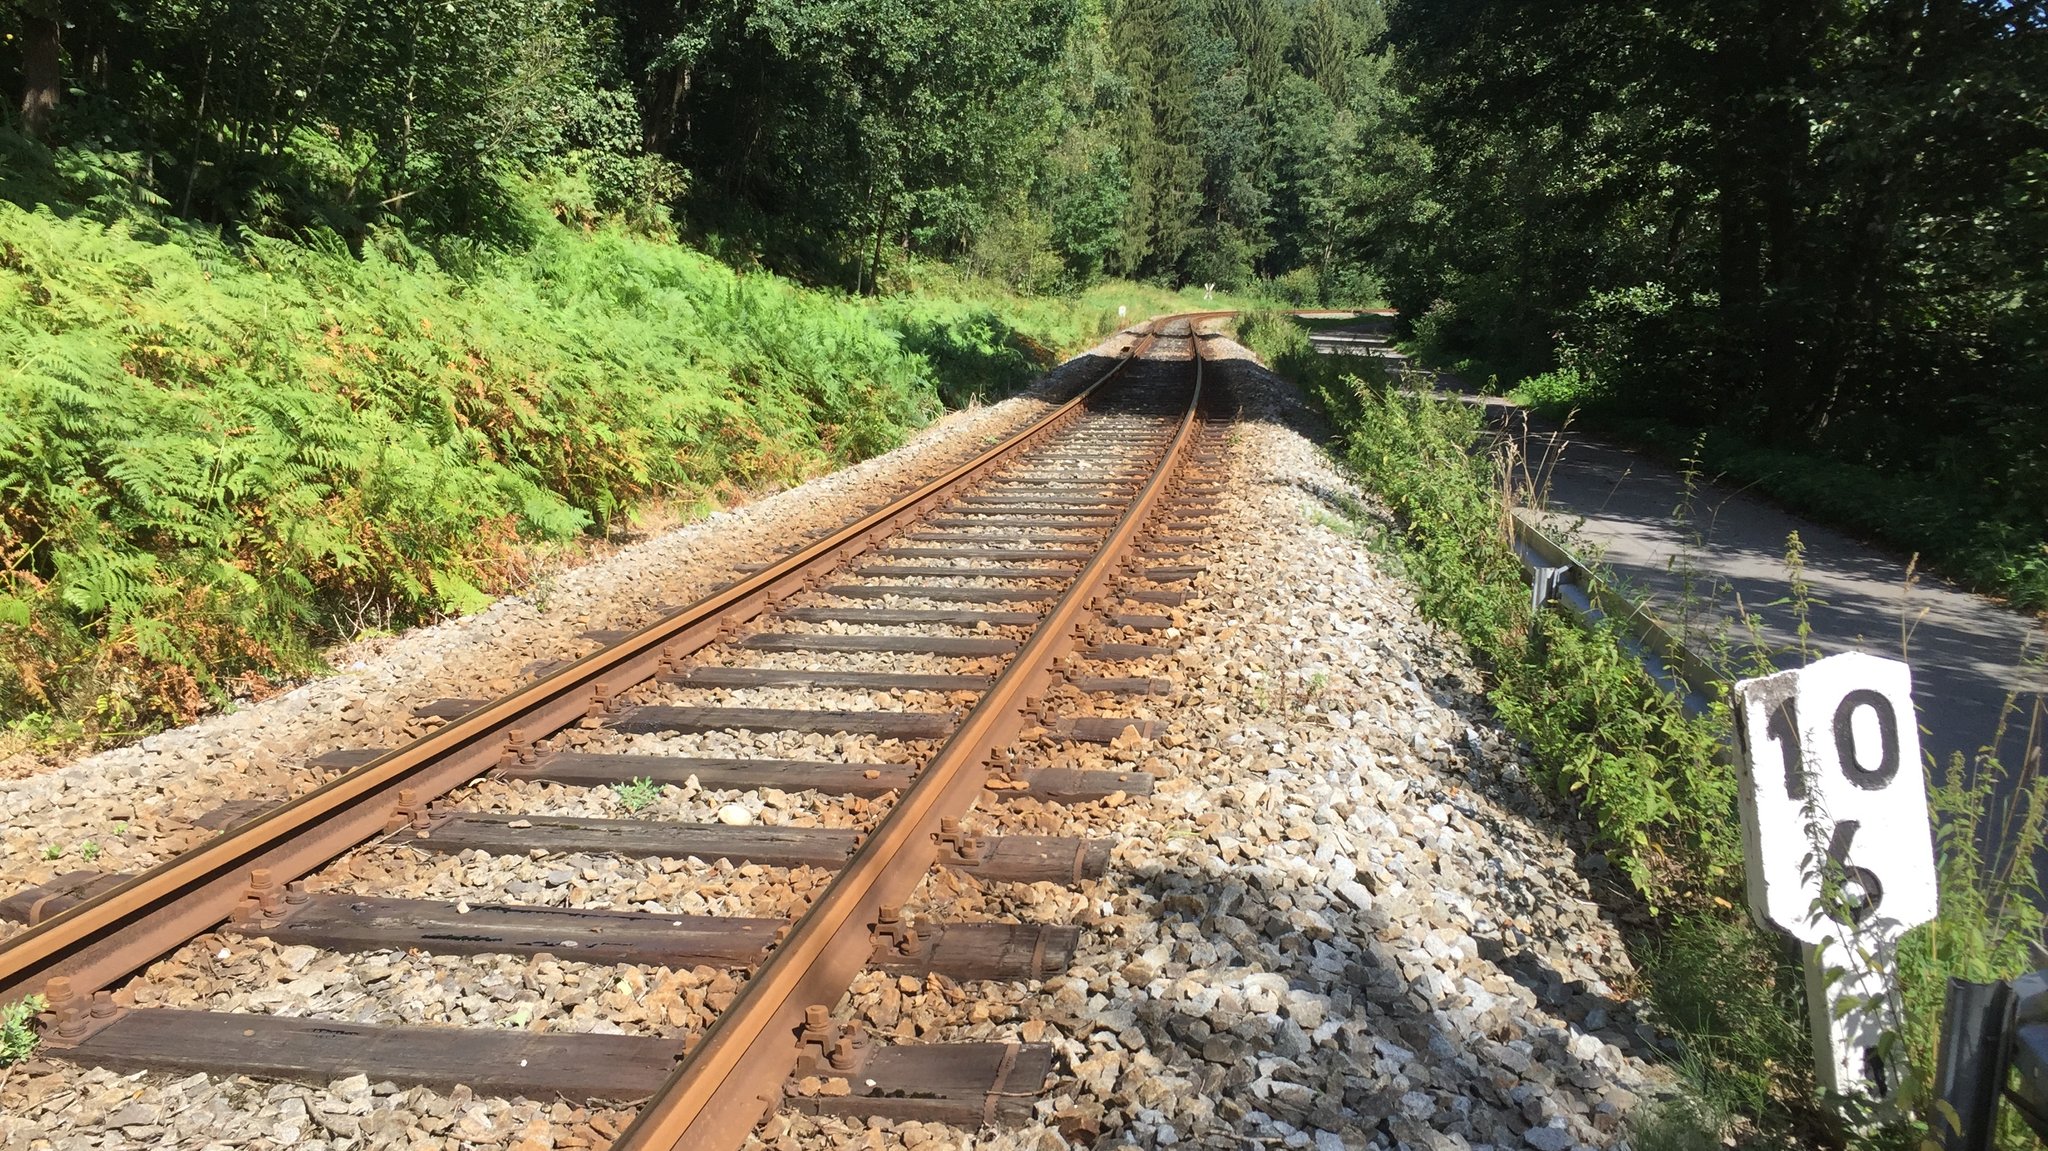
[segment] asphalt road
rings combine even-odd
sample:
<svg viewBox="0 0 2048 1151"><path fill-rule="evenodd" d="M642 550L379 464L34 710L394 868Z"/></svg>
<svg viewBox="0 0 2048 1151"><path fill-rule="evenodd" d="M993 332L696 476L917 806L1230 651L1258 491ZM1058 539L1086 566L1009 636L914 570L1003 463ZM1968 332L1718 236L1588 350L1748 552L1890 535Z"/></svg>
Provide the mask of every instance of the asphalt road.
<svg viewBox="0 0 2048 1151"><path fill-rule="evenodd" d="M1598 556L1661 617L1703 649L1718 639L1747 644L1743 613L1755 619L1782 666L1797 666L1799 638L1784 559L1788 535L1796 531L1805 547L1806 578L1811 588L1810 645L1822 655L1854 650L1906 660L1912 669L1923 747L1944 768L1957 751L1970 756L1994 743L2007 764L2017 765L2027 744L2030 720L2048 726L2048 624L1924 573L1908 588L1908 559L1790 513L1767 500L1718 482L1702 482L1688 495L1684 478L1673 469L1608 443L1526 419L1504 399L1473 394L1453 378L1439 377L1435 385L1493 407L1501 426L1520 440L1549 519ZM1370 320L1312 336L1317 348L1328 353L1379 356L1404 367L1383 333L1385 320ZM2017 709L2002 740L1997 733L2009 703ZM2048 850L2034 844L2039 859L2048 860Z"/></svg>

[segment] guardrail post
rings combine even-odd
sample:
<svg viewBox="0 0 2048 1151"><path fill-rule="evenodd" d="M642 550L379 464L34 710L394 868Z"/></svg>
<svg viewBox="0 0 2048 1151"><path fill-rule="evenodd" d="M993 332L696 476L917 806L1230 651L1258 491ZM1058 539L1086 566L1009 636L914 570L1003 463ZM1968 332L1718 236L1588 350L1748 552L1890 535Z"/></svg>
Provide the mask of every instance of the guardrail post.
<svg viewBox="0 0 2048 1151"><path fill-rule="evenodd" d="M2012 1068L2017 1071L2016 1082L2007 1097L2039 1137L2048 1142L2048 970L2041 970L2019 978L2012 984L2016 1027L2011 1052ZM2002 1087L2007 1081L2008 1076L2002 1069L1998 1081Z"/></svg>
<svg viewBox="0 0 2048 1151"><path fill-rule="evenodd" d="M1530 568L1532 591L1531 614L1540 613L1545 604L1556 595L1563 584L1571 581L1572 569L1568 566L1552 566L1538 564Z"/></svg>
<svg viewBox="0 0 2048 1151"><path fill-rule="evenodd" d="M2001 1093L2007 1077L2011 1047L2014 996L2011 987L2003 981L1981 983L1950 977L1947 982L1935 1086L1942 1104L1933 1121L1943 1151L1990 1151Z"/></svg>

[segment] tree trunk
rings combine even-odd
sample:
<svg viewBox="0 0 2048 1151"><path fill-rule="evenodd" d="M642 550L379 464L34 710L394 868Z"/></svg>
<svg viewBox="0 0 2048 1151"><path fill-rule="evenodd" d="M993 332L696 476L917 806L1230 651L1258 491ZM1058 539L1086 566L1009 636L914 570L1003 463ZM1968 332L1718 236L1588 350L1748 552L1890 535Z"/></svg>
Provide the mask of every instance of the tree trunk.
<svg viewBox="0 0 2048 1151"><path fill-rule="evenodd" d="M868 278L869 294L879 295L879 274L883 241L888 220L889 198L885 195L880 216L878 216L871 263Z"/></svg>
<svg viewBox="0 0 2048 1151"><path fill-rule="evenodd" d="M22 66L24 85L21 112L27 135L39 139L44 133L59 103L61 92L61 11L57 0L49 0L43 4L31 4L23 13L24 48Z"/></svg>

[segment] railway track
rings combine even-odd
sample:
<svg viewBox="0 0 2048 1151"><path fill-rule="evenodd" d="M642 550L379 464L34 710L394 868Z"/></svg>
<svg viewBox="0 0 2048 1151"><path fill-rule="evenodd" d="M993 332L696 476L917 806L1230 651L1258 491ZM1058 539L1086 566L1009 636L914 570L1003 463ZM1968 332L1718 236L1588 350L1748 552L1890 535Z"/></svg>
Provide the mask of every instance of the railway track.
<svg viewBox="0 0 2048 1151"><path fill-rule="evenodd" d="M496 1095L644 1103L616 1147L730 1149L776 1108L976 1124L1027 1111L1053 1064L1052 1049L1029 1043L889 1045L834 1009L863 969L958 980L1043 978L1062 967L1079 933L1074 925L928 921L913 904L934 868L981 882L1073 882L1103 871L1107 840L978 833L972 808L1021 796L1075 802L1150 789L1144 773L1011 767L1018 740L1129 744L1150 734L1146 700L1169 690L1146 666L1169 649L1172 612L1197 574L1223 436L1189 316L1164 322L1106 376L1020 435L832 534L505 698L426 703L446 726L400 748L324 756L328 784L269 811L236 804L213 815L219 837L140 876L68 876L0 902L0 910L32 925L0 946L0 1002L45 994L44 1041L61 1058L113 1068L236 1073L323 1083L351 1075ZM255 937L308 954L401 953L597 965L638 1011L633 1029L574 1011L550 1031L415 1024L403 998L365 997L344 1020L190 1008L201 996L144 970L165 955L232 951ZM403 873L392 857L473 878L458 898L360 880ZM630 818L591 815L593 791L654 803L666 784L682 793ZM610 889L596 860L639 861ZM659 973L685 971L714 973L679 988Z"/></svg>

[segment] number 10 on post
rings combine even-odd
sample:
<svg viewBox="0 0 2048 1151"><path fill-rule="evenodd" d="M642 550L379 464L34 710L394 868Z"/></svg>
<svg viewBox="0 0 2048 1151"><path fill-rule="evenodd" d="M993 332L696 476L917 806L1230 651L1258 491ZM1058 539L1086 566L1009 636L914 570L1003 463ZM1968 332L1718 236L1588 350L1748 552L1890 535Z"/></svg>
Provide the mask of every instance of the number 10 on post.
<svg viewBox="0 0 2048 1151"><path fill-rule="evenodd" d="M1879 1057L1879 1039L1895 1029L1892 958L1900 935L1936 914L1936 874L1909 669L1905 663L1849 652L1794 670L1735 684L1742 819L1750 912L1757 919L1800 941L1816 1062L1823 1089L1883 1099L1897 1083Z"/></svg>

